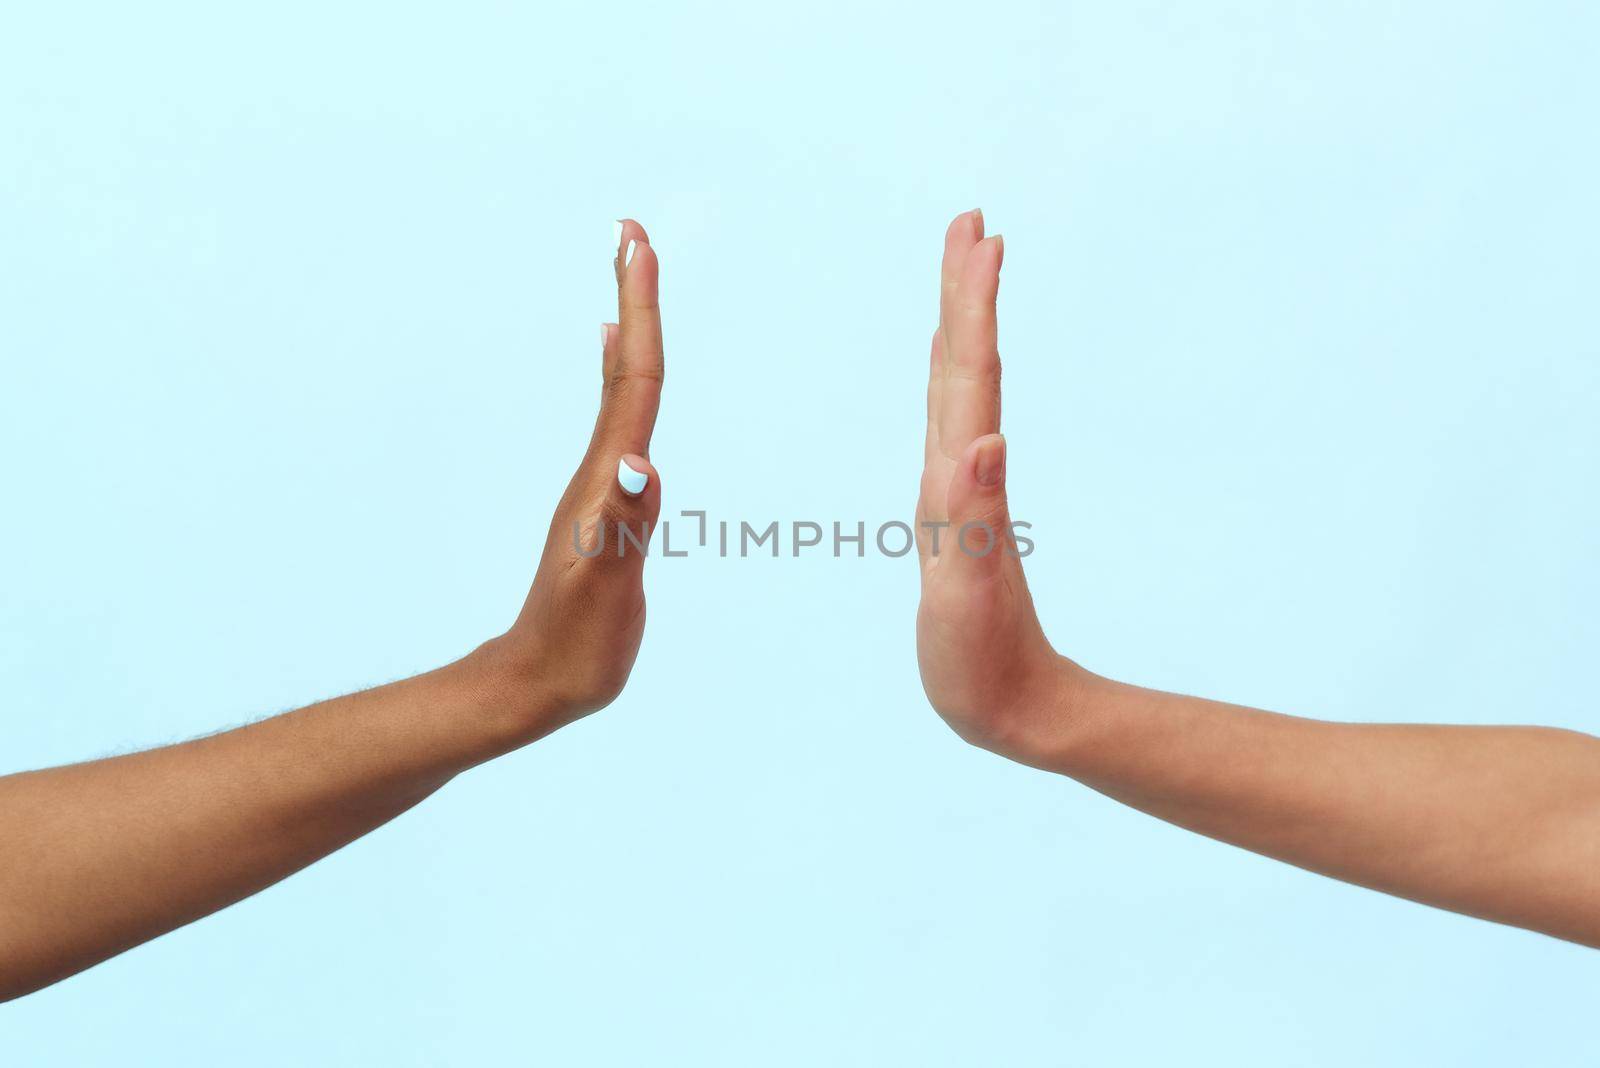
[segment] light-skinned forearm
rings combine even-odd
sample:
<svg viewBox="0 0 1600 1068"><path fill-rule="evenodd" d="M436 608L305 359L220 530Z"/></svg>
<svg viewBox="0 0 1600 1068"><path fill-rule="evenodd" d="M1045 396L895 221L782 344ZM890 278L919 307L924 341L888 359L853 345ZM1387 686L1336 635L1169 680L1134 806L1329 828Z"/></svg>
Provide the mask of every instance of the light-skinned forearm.
<svg viewBox="0 0 1600 1068"><path fill-rule="evenodd" d="M497 666L492 643L454 664L420 676L314 705L219 734L142 753L0 777L0 1000L22 995L258 891L386 822L432 793L460 771L535 738L543 731L537 703Z"/></svg>
<svg viewBox="0 0 1600 1068"><path fill-rule="evenodd" d="M1141 688L1103 679L1063 661L1050 729L1028 756L1028 761L1072 777L1111 797L1180 826L1310 870L1443 908L1600 947L1600 739L1573 731L1536 727L1334 723L1300 718Z"/></svg>

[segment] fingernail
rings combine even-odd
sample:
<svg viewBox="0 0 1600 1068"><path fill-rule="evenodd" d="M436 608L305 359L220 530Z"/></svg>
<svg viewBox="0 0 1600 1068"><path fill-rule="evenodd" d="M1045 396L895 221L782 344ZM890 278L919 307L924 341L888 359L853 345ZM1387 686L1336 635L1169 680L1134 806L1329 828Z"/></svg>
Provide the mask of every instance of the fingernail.
<svg viewBox="0 0 1600 1068"><path fill-rule="evenodd" d="M981 208L975 208L970 213L973 219L979 233L983 233L984 221L983 213Z"/></svg>
<svg viewBox="0 0 1600 1068"><path fill-rule="evenodd" d="M1003 437L997 436L980 446L976 459L976 476L981 485L992 487L1000 484L1004 476L1006 453L1006 446Z"/></svg>
<svg viewBox="0 0 1600 1068"><path fill-rule="evenodd" d="M637 245L637 240L630 240L627 246L626 255L624 261L624 266L630 265Z"/></svg>
<svg viewBox="0 0 1600 1068"><path fill-rule="evenodd" d="M624 229L622 221L618 220L613 220L613 234L612 245L614 250L621 248L621 239Z"/></svg>
<svg viewBox="0 0 1600 1068"><path fill-rule="evenodd" d="M600 333L603 349L607 346L609 339L609 324L603 322L600 326Z"/></svg>
<svg viewBox="0 0 1600 1068"><path fill-rule="evenodd" d="M646 472L636 470L627 463L626 459L619 460L617 475L619 483L624 492L631 496L637 496L644 490L648 481L648 476Z"/></svg>

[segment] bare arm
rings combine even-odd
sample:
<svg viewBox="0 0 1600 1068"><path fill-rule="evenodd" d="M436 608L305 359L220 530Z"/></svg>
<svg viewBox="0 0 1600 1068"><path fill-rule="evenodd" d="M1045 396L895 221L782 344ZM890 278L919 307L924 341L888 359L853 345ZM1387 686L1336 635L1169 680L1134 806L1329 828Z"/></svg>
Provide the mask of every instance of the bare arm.
<svg viewBox="0 0 1600 1068"><path fill-rule="evenodd" d="M1098 678L1063 660L1064 700L1053 708L1059 731L1038 741L1030 760L1071 776L1131 806L1200 833L1349 882L1448 909L1600 947L1600 738L1544 727L1334 723L1288 716L1130 686Z"/></svg>
<svg viewBox="0 0 1600 1068"><path fill-rule="evenodd" d="M532 587L513 628L451 665L414 678L325 702L197 741L109 759L0 778L0 1000L26 994L267 887L400 814L469 767L526 744L608 703L623 689L644 628L643 553L618 551L617 522L638 533L660 512L660 479L645 457L659 402L662 369L656 258L641 227L629 221L621 238L634 252L618 258L619 322L605 327L602 406L592 442L554 517ZM575 522L586 550L609 527L604 551L588 557L574 543ZM623 486L619 462L636 471Z"/></svg>
<svg viewBox="0 0 1600 1068"><path fill-rule="evenodd" d="M981 216L969 212L954 220L946 236L940 322L931 359L928 436L919 512L923 585L918 620L919 663L930 702L963 738L1019 761L1071 776L1118 800L1186 828L1330 876L1433 905L1600 947L1600 738L1547 728L1328 723L1153 691L1100 678L1055 653L1040 628L1010 531L1005 481L1005 442L999 431L1000 374L995 307L1003 248L998 238L984 238ZM963 552L954 534L973 523L969 546L981 551L986 527L1000 536L996 552ZM932 550L933 529L945 531L939 553Z"/></svg>

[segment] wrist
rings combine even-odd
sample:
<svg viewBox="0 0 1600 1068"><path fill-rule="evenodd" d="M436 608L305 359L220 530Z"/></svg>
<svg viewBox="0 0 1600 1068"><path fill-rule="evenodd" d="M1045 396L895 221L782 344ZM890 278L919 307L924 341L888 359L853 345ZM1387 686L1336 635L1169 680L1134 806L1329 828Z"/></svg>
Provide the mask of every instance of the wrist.
<svg viewBox="0 0 1600 1068"><path fill-rule="evenodd" d="M542 738L575 718L544 685L536 663L515 643L508 640L508 635L501 635L483 643L457 663L463 668L463 683L474 691L473 702L488 758L502 754Z"/></svg>
<svg viewBox="0 0 1600 1068"><path fill-rule="evenodd" d="M1027 763L1092 784L1100 779L1108 769L1125 765L1129 759L1140 760L1139 747L1148 743L1138 737L1139 716L1136 695L1149 692L1096 674L1062 657L1054 675L1051 714L1036 738Z"/></svg>
<svg viewBox="0 0 1600 1068"><path fill-rule="evenodd" d="M1067 775L1080 763L1093 729L1099 688L1110 683L1067 658L1054 653L1029 688L1027 713L1014 717L1020 728L1006 755L1028 765Z"/></svg>

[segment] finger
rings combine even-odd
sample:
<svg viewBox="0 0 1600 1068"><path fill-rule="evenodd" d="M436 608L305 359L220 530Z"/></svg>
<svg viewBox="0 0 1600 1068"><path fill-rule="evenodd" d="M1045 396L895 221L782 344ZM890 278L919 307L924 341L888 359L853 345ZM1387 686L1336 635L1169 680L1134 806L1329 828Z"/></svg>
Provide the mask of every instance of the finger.
<svg viewBox="0 0 1600 1068"><path fill-rule="evenodd" d="M942 393L939 438L941 451L950 458L960 457L974 440L1000 431L1000 362L997 349L996 301L1004 243L998 235L980 240L964 258L961 275L942 328L945 342L947 367Z"/></svg>
<svg viewBox="0 0 1600 1068"><path fill-rule="evenodd" d="M602 382L609 382L614 372L615 365L618 354L620 334L617 323L602 323L600 328L602 341Z"/></svg>
<svg viewBox="0 0 1600 1068"><path fill-rule="evenodd" d="M625 229L625 243L619 258L621 274L618 291L622 362L620 367L639 373L652 373L658 380L661 376L663 351L658 296L658 260L642 229L637 229L638 237L626 236L636 224L630 222Z"/></svg>
<svg viewBox="0 0 1600 1068"><path fill-rule="evenodd" d="M613 453L632 452L647 456L659 405L664 366L658 303L658 261L639 224L626 220L621 231L624 244L616 262L619 276L619 321L615 331L615 356L607 360L609 366L598 434Z"/></svg>
<svg viewBox="0 0 1600 1068"><path fill-rule="evenodd" d="M984 237L984 223L981 210L975 209L957 216L948 226L945 237L941 272L940 322L943 329L963 273L966 258L971 250ZM940 372L947 370L941 355Z"/></svg>
<svg viewBox="0 0 1600 1068"><path fill-rule="evenodd" d="M944 382L941 368L942 358L942 339L940 331L936 330L932 339L929 366L926 406L925 462L938 454L938 435L942 393Z"/></svg>
<svg viewBox="0 0 1600 1068"><path fill-rule="evenodd" d="M925 461L917 509L917 543L921 560L925 567L930 563L940 524L947 518L946 506L950 461L940 444L943 397L949 364L945 325L947 312L955 298L967 256L982 238L984 226L981 209L957 215L946 228L940 272L939 326L931 344L927 398L927 428L925 434Z"/></svg>
<svg viewBox="0 0 1600 1068"><path fill-rule="evenodd" d="M940 546L937 563L941 575L949 571L978 577L996 574L1017 559L1015 542L1012 537L1005 483L1006 463L1006 441L1000 434L988 434L971 443L963 453L950 480L947 506L950 525Z"/></svg>
<svg viewBox="0 0 1600 1068"><path fill-rule="evenodd" d="M613 230L613 263L615 278L620 289L623 280L626 254L629 241L649 242L648 235L640 223L631 219L623 219L614 221Z"/></svg>
<svg viewBox="0 0 1600 1068"><path fill-rule="evenodd" d="M930 369L927 396L927 424L925 436L924 464L915 514L917 548L923 565L929 563L933 531L930 527L946 520L946 502L951 463L940 451L938 444L938 428L943 378L939 368L942 339L937 329L931 342Z"/></svg>

